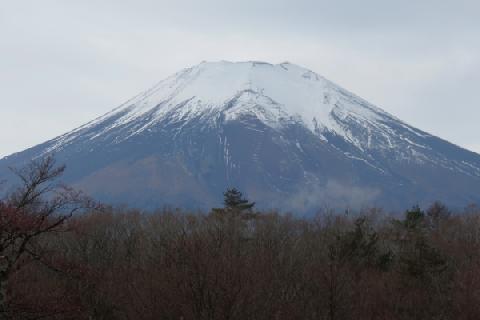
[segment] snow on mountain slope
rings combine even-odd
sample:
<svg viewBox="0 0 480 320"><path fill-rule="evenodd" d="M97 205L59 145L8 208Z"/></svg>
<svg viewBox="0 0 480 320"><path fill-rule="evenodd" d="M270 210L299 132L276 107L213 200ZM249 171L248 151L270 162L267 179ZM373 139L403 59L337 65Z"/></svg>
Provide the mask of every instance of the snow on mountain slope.
<svg viewBox="0 0 480 320"><path fill-rule="evenodd" d="M73 142L77 136L91 128L98 127L97 131L89 131L89 139L94 140L125 127L121 133L116 133L116 144L148 130L155 130L162 121L186 123L199 118L206 119L206 125L214 126L221 115L228 121L235 120L244 115L251 114L269 127L279 129L289 123L296 122L302 124L322 140L328 142L328 137L337 136L349 143L355 149L346 151L347 155L353 154L352 158L370 163L369 154L371 150L389 150L404 160L423 162L433 161L439 163L444 162L441 156L430 157L426 155L429 148L424 141L431 136L406 124L364 100L343 89L312 71L287 62L275 65L262 62L204 62L194 67L185 69L173 75L109 113L82 127L59 138L45 152L54 152ZM480 169L476 164L468 163L448 164L453 170L465 170L471 174L480 176Z"/></svg>
<svg viewBox="0 0 480 320"><path fill-rule="evenodd" d="M361 147L366 146L339 122L344 119L351 118L382 130L384 126L381 121L393 117L309 70L289 63L274 65L261 62L244 62L236 63L221 61L223 62L204 62L194 67L186 69L164 80L149 90L135 97L106 115L64 136L55 147L59 147L74 138L78 132L112 118L117 119L91 138L93 139L118 127L139 120L143 123L129 134L134 135L155 126L159 122L168 117L172 120L187 121L200 115L224 112L228 120L234 120L241 114L250 112L256 114L266 124L272 127L280 127L282 120L300 121L312 131L318 132L329 131L341 136ZM423 134L405 125L407 129L418 135ZM257 105L261 105L264 109L258 110ZM230 104L236 102L233 109ZM148 119L143 118L148 114Z"/></svg>

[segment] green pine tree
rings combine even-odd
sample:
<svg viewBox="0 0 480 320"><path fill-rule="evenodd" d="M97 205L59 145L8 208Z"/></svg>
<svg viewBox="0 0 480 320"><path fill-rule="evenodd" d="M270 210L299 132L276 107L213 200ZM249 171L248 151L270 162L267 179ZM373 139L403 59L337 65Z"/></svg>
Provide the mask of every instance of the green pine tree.
<svg viewBox="0 0 480 320"><path fill-rule="evenodd" d="M225 192L224 193L224 205L226 209L231 209L241 211L251 210L254 206L256 202L249 202L247 199L243 198L243 196L242 192L241 192L235 188L230 188Z"/></svg>

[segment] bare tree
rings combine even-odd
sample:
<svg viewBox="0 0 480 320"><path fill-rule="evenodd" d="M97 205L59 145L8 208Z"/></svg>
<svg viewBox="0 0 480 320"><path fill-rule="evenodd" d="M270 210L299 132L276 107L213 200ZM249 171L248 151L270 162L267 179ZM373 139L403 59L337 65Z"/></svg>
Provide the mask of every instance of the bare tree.
<svg viewBox="0 0 480 320"><path fill-rule="evenodd" d="M0 201L0 317L5 318L9 315L7 289L11 276L33 260L42 262L44 255L40 239L45 235L58 232L64 228L64 223L78 211L92 206L92 202L78 192L61 184L57 183L57 179L64 173L65 166L57 166L53 157L49 156L44 158L33 161L22 169L11 169L21 181L21 185Z"/></svg>

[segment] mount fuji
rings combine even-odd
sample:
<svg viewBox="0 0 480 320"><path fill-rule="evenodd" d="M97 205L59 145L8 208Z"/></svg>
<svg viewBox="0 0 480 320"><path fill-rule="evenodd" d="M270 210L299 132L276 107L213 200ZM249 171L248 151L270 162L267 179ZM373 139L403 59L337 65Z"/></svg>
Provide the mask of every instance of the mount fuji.
<svg viewBox="0 0 480 320"><path fill-rule="evenodd" d="M59 162L67 165L65 181L100 200L112 203L122 203L149 209L164 205L203 209L220 205L223 191L228 187L237 187L262 208L279 208L304 213L323 207L343 207L380 206L390 209L403 209L415 204L423 205L438 200L453 206L463 206L480 202L480 156L411 126L308 69L290 63L272 64L261 62L222 62L206 62L180 71L110 112L70 132L39 145L0 160L0 178L11 178L6 167L19 166L33 159L53 153Z"/></svg>

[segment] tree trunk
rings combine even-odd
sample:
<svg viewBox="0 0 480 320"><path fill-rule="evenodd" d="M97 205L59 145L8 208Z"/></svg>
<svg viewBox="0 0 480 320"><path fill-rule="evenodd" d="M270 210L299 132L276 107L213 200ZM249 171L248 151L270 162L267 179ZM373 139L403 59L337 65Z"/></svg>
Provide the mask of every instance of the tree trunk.
<svg viewBox="0 0 480 320"><path fill-rule="evenodd" d="M7 319L7 291L8 279L6 275L0 275L0 320Z"/></svg>

